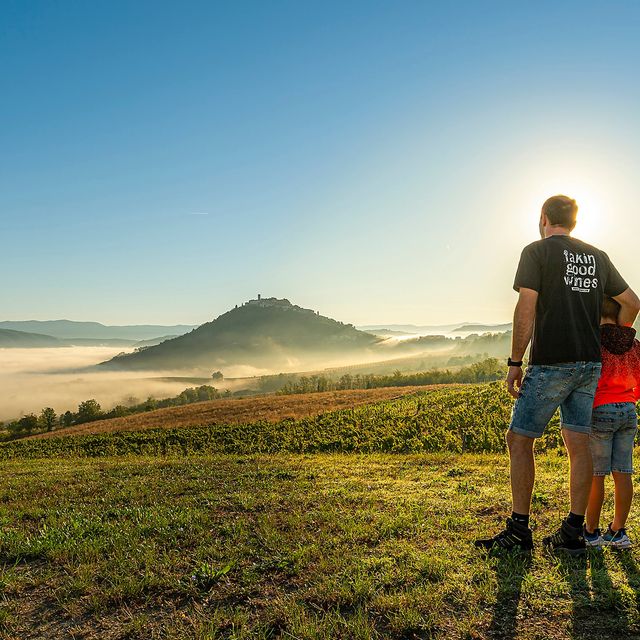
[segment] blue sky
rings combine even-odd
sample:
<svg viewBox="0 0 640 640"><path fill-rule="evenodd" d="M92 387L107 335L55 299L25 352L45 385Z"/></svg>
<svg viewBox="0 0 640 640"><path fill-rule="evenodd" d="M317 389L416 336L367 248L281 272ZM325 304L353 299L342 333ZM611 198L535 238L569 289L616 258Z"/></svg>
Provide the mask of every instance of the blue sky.
<svg viewBox="0 0 640 640"><path fill-rule="evenodd" d="M539 2L162 2L48 2L3 0L0 4L0 228L3 239L0 263L4 276L2 319L66 318L114 323L201 323L258 294L279 296L339 319L360 324L401 322L434 323L464 320L507 321L515 301L511 284L521 246L536 238L539 206L546 195L563 191L578 198L584 222L575 234L605 247L632 285L640 290L640 266L635 259L640 157L638 64L640 60L640 7L639 3Z"/></svg>

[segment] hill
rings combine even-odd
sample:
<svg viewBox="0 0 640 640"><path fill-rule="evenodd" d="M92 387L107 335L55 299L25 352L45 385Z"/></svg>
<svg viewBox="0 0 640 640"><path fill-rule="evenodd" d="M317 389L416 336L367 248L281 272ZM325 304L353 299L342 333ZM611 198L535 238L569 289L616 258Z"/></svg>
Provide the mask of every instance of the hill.
<svg viewBox="0 0 640 640"><path fill-rule="evenodd" d="M389 329L371 329L366 332L375 335L387 337L391 336L392 337L396 336L417 335L417 334L410 333Z"/></svg>
<svg viewBox="0 0 640 640"><path fill-rule="evenodd" d="M124 370L224 369L230 366L247 366L261 368L291 369L292 364L313 363L356 354L362 355L380 339L356 329L351 325L339 322L292 304L286 299L269 298L252 300L230 311L184 335L132 353L118 356L100 366L106 368Z"/></svg>
<svg viewBox="0 0 640 640"><path fill-rule="evenodd" d="M465 324L454 329L451 333L460 333L464 332L477 333L494 333L507 332L512 330L512 323L506 323L504 324Z"/></svg>
<svg viewBox="0 0 640 640"><path fill-rule="evenodd" d="M352 408L367 404L398 398L412 393L442 386L434 384L430 387L421 386L393 387L374 389L362 389L291 395L270 395L241 399L226 399L200 402L183 406L161 409L119 418L95 421L29 437L35 439L94 434L105 434L126 431L136 431L159 428L168 429L190 427L206 424L231 424L240 425L257 421L276 422L286 419L297 419L311 417L325 412Z"/></svg>
<svg viewBox="0 0 640 640"><path fill-rule="evenodd" d="M170 335L167 335L140 341L134 343L133 346L136 348L154 346L168 340L178 337L175 333Z"/></svg>
<svg viewBox="0 0 640 640"><path fill-rule="evenodd" d="M159 336L171 334L176 335L181 335L193 329L194 325L177 325L173 326L153 325L136 325L110 326L95 322L81 322L66 320L55 320L39 321L31 320L29 321L0 321L0 328L26 332L40 333L57 338L67 338L74 339L78 338L99 339L121 339L135 341L152 339Z"/></svg>
<svg viewBox="0 0 640 640"><path fill-rule="evenodd" d="M495 357L506 358L510 351L511 343L511 331L488 333L472 333L464 338L458 335L454 338L441 335L422 336L399 341L390 340L381 344L388 354L394 353L398 354L407 353L430 355L445 354L452 356L462 356L481 355Z"/></svg>
<svg viewBox="0 0 640 640"><path fill-rule="evenodd" d="M410 334L423 335L446 334L450 332L461 325L461 323L444 325L425 325L403 324L369 325L357 326L358 329L369 332L376 332L381 330L388 331L397 332L397 334Z"/></svg>
<svg viewBox="0 0 640 640"><path fill-rule="evenodd" d="M64 346L62 342L54 337L47 335L0 328L0 348L30 348L57 347Z"/></svg>

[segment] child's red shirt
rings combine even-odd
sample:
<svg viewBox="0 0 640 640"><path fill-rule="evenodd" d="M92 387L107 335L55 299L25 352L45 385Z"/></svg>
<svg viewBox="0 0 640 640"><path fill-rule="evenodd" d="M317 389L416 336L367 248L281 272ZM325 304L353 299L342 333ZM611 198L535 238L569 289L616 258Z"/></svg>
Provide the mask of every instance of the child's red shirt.
<svg viewBox="0 0 640 640"><path fill-rule="evenodd" d="M640 398L640 343L636 338L636 332L633 328L610 324L601 326L602 373L597 389L594 402L594 407L612 403L636 403Z"/></svg>

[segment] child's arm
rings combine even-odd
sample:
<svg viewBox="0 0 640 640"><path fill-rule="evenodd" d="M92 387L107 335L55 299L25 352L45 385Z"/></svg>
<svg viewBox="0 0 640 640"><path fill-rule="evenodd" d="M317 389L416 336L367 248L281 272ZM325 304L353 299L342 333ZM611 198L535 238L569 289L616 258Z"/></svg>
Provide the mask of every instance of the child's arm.
<svg viewBox="0 0 640 640"><path fill-rule="evenodd" d="M640 401L640 342L636 339L634 342L633 352L634 358L631 360L633 369L633 376L635 379L636 385L633 391L636 402Z"/></svg>

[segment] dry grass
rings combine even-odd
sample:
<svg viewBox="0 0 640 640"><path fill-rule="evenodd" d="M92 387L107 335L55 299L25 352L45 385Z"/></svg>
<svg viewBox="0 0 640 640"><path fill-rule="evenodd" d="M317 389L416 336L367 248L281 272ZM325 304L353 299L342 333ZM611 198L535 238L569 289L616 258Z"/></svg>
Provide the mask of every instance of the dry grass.
<svg viewBox="0 0 640 640"><path fill-rule="evenodd" d="M349 408L399 397L413 392L456 385L432 385L422 386L393 387L374 389L363 389L277 396L271 395L250 398L217 400L147 412L125 417L92 422L33 436L31 438L40 438L110 433L121 431L135 431L156 428L190 427L215 423L238 424L259 421L277 422L286 418L300 418L313 416L329 411Z"/></svg>

